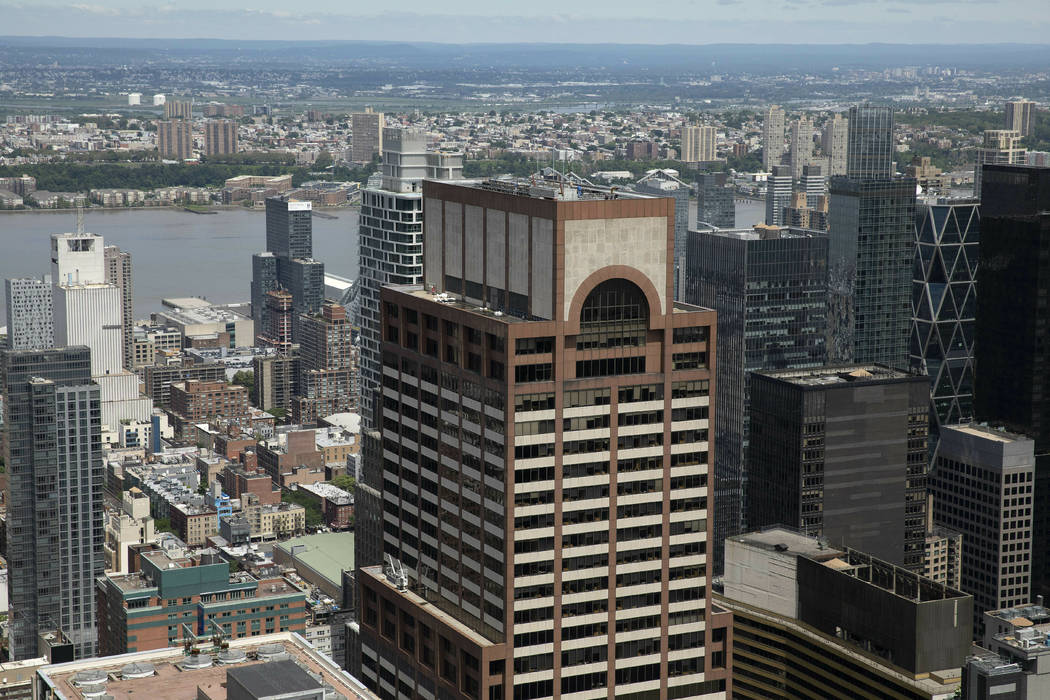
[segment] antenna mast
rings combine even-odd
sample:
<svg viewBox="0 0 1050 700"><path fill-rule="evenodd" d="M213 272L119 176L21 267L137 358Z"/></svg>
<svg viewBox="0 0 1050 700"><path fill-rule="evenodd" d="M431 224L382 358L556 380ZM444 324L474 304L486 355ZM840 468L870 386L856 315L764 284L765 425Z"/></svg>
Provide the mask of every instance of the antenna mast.
<svg viewBox="0 0 1050 700"><path fill-rule="evenodd" d="M76 207L75 218L76 225L75 230L76 234L81 235L84 233L84 217L83 206L78 203Z"/></svg>

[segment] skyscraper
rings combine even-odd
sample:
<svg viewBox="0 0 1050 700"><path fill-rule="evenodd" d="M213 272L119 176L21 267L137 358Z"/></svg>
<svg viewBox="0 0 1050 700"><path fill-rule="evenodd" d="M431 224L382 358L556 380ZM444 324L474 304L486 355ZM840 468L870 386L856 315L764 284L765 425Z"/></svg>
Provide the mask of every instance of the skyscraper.
<svg viewBox="0 0 1050 700"><path fill-rule="evenodd" d="M55 341L57 347L84 345L90 348L91 376L100 389L102 424L108 437L116 431L122 419L148 421L153 409L150 399L139 395L137 375L124 369L124 334L123 294L120 287L108 282L103 237L89 233L66 233L51 235L51 268Z"/></svg>
<svg viewBox="0 0 1050 700"><path fill-rule="evenodd" d="M894 173L894 121L892 108L863 105L850 108L848 123L847 176L856 179L874 179L891 177Z"/></svg>
<svg viewBox="0 0 1050 700"><path fill-rule="evenodd" d="M849 119L840 114L834 114L825 124L822 136L822 149L829 162L829 170L827 174L830 176L847 175L848 161Z"/></svg>
<svg viewBox="0 0 1050 700"><path fill-rule="evenodd" d="M104 570L102 493L104 485L101 442L100 388L92 382L90 351L86 346L44 350L9 351L0 352L4 381L4 457L11 484L7 492L6 553L9 569L10 616L8 630L11 657L16 660L39 657L39 634L58 629L72 642L77 658L94 656L96 648L94 581Z"/></svg>
<svg viewBox="0 0 1050 700"><path fill-rule="evenodd" d="M930 474L934 523L963 533L963 551L961 571L961 589L974 596L974 633L979 640L984 634L983 612L1031 603L1029 564L1032 552L1032 498L1035 475L1034 443L1032 439L979 425L942 426L938 452Z"/></svg>
<svg viewBox="0 0 1050 700"><path fill-rule="evenodd" d="M298 342L301 315L318 313L324 301L324 264L312 258L312 203L279 196L266 199L266 239L267 251L253 255L253 276L251 286L252 313L257 335L263 334L270 326L267 316L266 294L276 289L283 289L292 295L292 340Z"/></svg>
<svg viewBox="0 0 1050 700"><path fill-rule="evenodd" d="M748 457L748 527L754 529L776 524L800 528L804 534L827 537L832 545L862 548L882 559L921 573L924 562L926 511L928 378L871 364L752 373L751 380L751 415Z"/></svg>
<svg viewBox="0 0 1050 700"><path fill-rule="evenodd" d="M369 163L375 155L379 155L383 152L384 124L383 114L374 112L367 107L365 112L351 114L351 161L357 163Z"/></svg>
<svg viewBox="0 0 1050 700"><path fill-rule="evenodd" d="M1034 123L1034 113L1035 103L1024 99L1006 101L1005 106L1005 118L1004 129L1017 131L1022 138L1031 136Z"/></svg>
<svg viewBox="0 0 1050 700"><path fill-rule="evenodd" d="M814 145L813 138L813 126L808 117L802 116L797 120L792 122L790 131L789 156L792 177L799 180L802 176L803 168L810 165L813 158L813 149Z"/></svg>
<svg viewBox="0 0 1050 700"><path fill-rule="evenodd" d="M237 153L238 139L237 123L230 120L207 120L205 124L205 154L210 155L224 155Z"/></svg>
<svg viewBox="0 0 1050 700"><path fill-rule="evenodd" d="M125 369L130 370L134 367L134 355L133 350L134 342L133 329L134 321L132 259L131 254L113 245L104 247L104 256L106 268L106 282L115 286L120 290L121 298L123 365Z"/></svg>
<svg viewBox="0 0 1050 700"><path fill-rule="evenodd" d="M974 196L980 198L981 194L983 169L986 164L1023 164L1026 159L1026 151L1020 143L1021 136L1019 132L1014 130L986 130L983 134L983 145L975 150L974 187Z"/></svg>
<svg viewBox="0 0 1050 700"><path fill-rule="evenodd" d="M736 224L734 193L732 186L728 183L726 173L702 173L698 175L696 188L697 192L697 217L698 225L707 224L720 228L735 228Z"/></svg>
<svg viewBox="0 0 1050 700"><path fill-rule="evenodd" d="M447 152L427 152L425 133L417 129L386 128L383 137L384 148L381 185L377 188L366 188L362 193L362 204L359 221L359 262L360 306L358 324L360 328L360 366L362 423L371 428L372 413L370 409L372 397L381 379L380 344L382 340L380 317L379 289L386 284L415 284L421 281L423 217L421 184L424 178L459 179L462 172L462 154ZM391 222L397 222L395 231L391 226Z"/></svg>
<svg viewBox="0 0 1050 700"><path fill-rule="evenodd" d="M51 281L44 279L16 278L5 280L7 331L7 347L14 350L43 349L54 347L54 331Z"/></svg>
<svg viewBox="0 0 1050 700"><path fill-rule="evenodd" d="M777 105L772 105L766 112L764 117L762 142L763 150L763 169L769 173L774 166L780 164L784 149L785 111Z"/></svg>
<svg viewBox="0 0 1050 700"><path fill-rule="evenodd" d="M716 159L716 128L711 126L683 126L681 141L682 151L679 159L685 163L694 163L712 161Z"/></svg>
<svg viewBox="0 0 1050 700"><path fill-rule="evenodd" d="M653 170L634 184L637 191L657 197L672 197L675 201L675 298L680 300L684 284L685 254L689 219L690 189L687 184L665 170Z"/></svg>
<svg viewBox="0 0 1050 700"><path fill-rule="evenodd" d="M849 176L832 178L829 189L829 265L831 282L828 343L829 363L880 363L896 368L907 368L911 317L910 285L914 248L915 179L893 177L893 117L889 109L864 106L851 108L849 126Z"/></svg>
<svg viewBox="0 0 1050 700"><path fill-rule="evenodd" d="M178 160L185 160L192 157L193 149L192 127L191 122L180 119L157 122L157 135L158 151L161 156L173 157Z"/></svg>
<svg viewBox="0 0 1050 700"><path fill-rule="evenodd" d="M765 200L766 208L766 217L765 224L773 226L778 226L782 224L784 207L790 206L793 183L790 165L773 165L771 173L767 179Z"/></svg>
<svg viewBox="0 0 1050 700"><path fill-rule="evenodd" d="M935 451L940 425L970 422L974 416L973 398L974 370L974 331L977 291L975 283L978 265L981 217L979 204L972 200L946 200L930 199L917 204L915 223L915 245L912 286L913 315L909 355L912 372L929 374L931 383L930 423L931 453Z"/></svg>
<svg viewBox="0 0 1050 700"><path fill-rule="evenodd" d="M395 668L407 696L537 698L550 696L621 697L666 686L682 698L726 692L725 620L711 613L707 603L709 405L715 337L713 312L673 301L673 202L584 186L569 190L520 179L467 184L424 182L426 220L424 285L383 287L383 381L384 544L389 566L360 569L362 680L372 689L388 686L389 668Z"/></svg>
<svg viewBox="0 0 1050 700"><path fill-rule="evenodd" d="M976 374L974 396L976 418L1035 439L1036 477L1033 501L1032 594L1050 596L1050 401L1050 328L1047 324L1047 300L1050 295L1050 258L1045 254L1050 248L1050 168L1020 165L989 165L985 167L981 206L980 264L977 273L977 301L974 345Z"/></svg>
<svg viewBox="0 0 1050 700"><path fill-rule="evenodd" d="M721 574L721 552L725 538L745 531L744 509L747 481L746 467L749 436L750 376L751 371L823 366L826 360L827 266L828 241L826 235L810 231L757 226L753 229L690 232L683 301L718 312L718 355L714 463L714 567Z"/></svg>

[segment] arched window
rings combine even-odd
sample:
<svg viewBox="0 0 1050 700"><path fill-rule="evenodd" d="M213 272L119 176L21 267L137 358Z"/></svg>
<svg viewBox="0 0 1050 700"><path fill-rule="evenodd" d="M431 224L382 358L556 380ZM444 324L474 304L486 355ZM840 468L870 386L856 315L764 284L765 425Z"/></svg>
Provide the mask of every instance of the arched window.
<svg viewBox="0 0 1050 700"><path fill-rule="evenodd" d="M580 333L577 337L577 350L587 349L643 346L649 319L649 306L644 294L638 286L627 280L618 278L602 282L589 293L581 309Z"/></svg>

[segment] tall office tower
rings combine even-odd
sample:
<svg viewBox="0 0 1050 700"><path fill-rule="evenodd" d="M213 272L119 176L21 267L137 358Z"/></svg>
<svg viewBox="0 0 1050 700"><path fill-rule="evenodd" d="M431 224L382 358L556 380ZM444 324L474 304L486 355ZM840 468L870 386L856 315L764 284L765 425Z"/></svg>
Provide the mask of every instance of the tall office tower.
<svg viewBox="0 0 1050 700"><path fill-rule="evenodd" d="M113 245L104 247L104 257L106 269L106 282L117 287L121 293L121 302L123 363L124 369L131 370L134 365L134 355L133 351L134 341L133 330L134 320L132 262L131 254Z"/></svg>
<svg viewBox="0 0 1050 700"><path fill-rule="evenodd" d="M192 115L193 101L192 100L171 100L163 103L164 111L164 119L170 120L173 119L192 120Z"/></svg>
<svg viewBox="0 0 1050 700"><path fill-rule="evenodd" d="M827 236L811 231L757 226L753 229L690 232L684 301L718 312L718 351L714 463L714 564L716 575L721 573L722 547L725 538L746 530L743 505L747 492L747 451L749 436L750 373L754 371L822 366L826 360L825 342L827 303Z"/></svg>
<svg viewBox="0 0 1050 700"><path fill-rule="evenodd" d="M789 145L789 158L792 177L799 180L802 176L803 168L810 165L813 158L814 143L813 138L814 131L812 123L806 115L791 123Z"/></svg>
<svg viewBox="0 0 1050 700"><path fill-rule="evenodd" d="M781 163L781 158L784 152L785 122L785 111L777 105L772 105L766 112L764 117L762 142L763 150L763 169L767 172L771 172L773 167Z"/></svg>
<svg viewBox="0 0 1050 700"><path fill-rule="evenodd" d="M1005 104L1005 129L1010 130L1017 131L1022 138L1031 136L1034 123L1034 111L1035 103L1023 99L1018 100L1008 101Z"/></svg>
<svg viewBox="0 0 1050 700"><path fill-rule="evenodd" d="M827 174L831 176L846 175L848 163L849 119L840 114L835 114L825 124L822 134L822 150L829 163L829 170Z"/></svg>
<svg viewBox="0 0 1050 700"><path fill-rule="evenodd" d="M324 301L324 264L312 258L312 203L275 195L266 199L266 252L252 255L253 275L251 285L252 314L259 336L270 327L266 297L267 293L279 289L287 291L292 296L292 342L298 342L301 315L319 313Z"/></svg>
<svg viewBox="0 0 1050 700"><path fill-rule="evenodd" d="M982 174L984 166L988 164L1023 164L1026 160L1026 150L1020 143L1021 137L1020 132L1013 130L986 130L983 134L983 145L975 150L974 187L974 197L981 198Z"/></svg>
<svg viewBox="0 0 1050 700"><path fill-rule="evenodd" d="M359 282L360 379L362 422L367 429L372 429L372 399L381 379L380 345L381 337L379 290L384 284L417 284L422 278L423 214L421 184L424 178L449 180L462 178L462 154L449 152L427 152L425 134L421 129L384 128L382 175L380 187L363 189L359 224Z"/></svg>
<svg viewBox="0 0 1050 700"><path fill-rule="evenodd" d="M706 483L715 313L673 301L673 202L584 186L570 189L518 180L464 184L424 182L425 260L423 286L383 287L383 436L386 570L360 568L362 679L372 689L410 697L621 697L662 687L677 697L724 696L727 673L724 637L706 603L708 520ZM402 690L389 686L389 668L397 668ZM492 310L501 299L507 314Z"/></svg>
<svg viewBox="0 0 1050 700"><path fill-rule="evenodd" d="M708 225L720 228L735 228L736 222L734 192L732 186L728 183L726 173L701 173L698 177L696 188L697 192L697 225Z"/></svg>
<svg viewBox="0 0 1050 700"><path fill-rule="evenodd" d="M369 106L364 113L352 113L351 118L351 161L357 163L367 163L371 161L373 156L382 154L384 150L384 114L373 112Z"/></svg>
<svg viewBox="0 0 1050 700"><path fill-rule="evenodd" d="M157 121L157 135L158 151L161 156L175 157L178 161L192 158L193 149L192 128L190 121L180 120Z"/></svg>
<svg viewBox="0 0 1050 700"><path fill-rule="evenodd" d="M1050 293L1050 215L1050 168L1019 165L990 165L985 168L981 207L980 264L977 274L978 295L974 344L976 374L974 392L976 420L990 422L1034 439L1037 464L1033 503L1032 594L1050 596L1050 401L1050 328L1046 323Z"/></svg>
<svg viewBox="0 0 1050 700"><path fill-rule="evenodd" d="M804 534L827 537L834 546L855 546L915 572L923 571L927 474L928 378L870 364L753 373L751 377L751 419L747 469L749 478L748 523L752 529L777 524L800 528Z"/></svg>
<svg viewBox="0 0 1050 700"><path fill-rule="evenodd" d="M848 700L859 698L905 698L929 700L954 697L959 685L958 672L971 648L973 598L959 590L946 587L856 549L828 546L827 542L782 528L773 528L732 538L728 543L723 593L712 596L715 603L731 612L733 632L732 697L759 700L785 700L797 697Z"/></svg>
<svg viewBox="0 0 1050 700"><path fill-rule="evenodd" d="M301 328L299 394L293 401L292 419L295 424L314 424L320 418L352 410L356 404L356 396L352 395L351 379L354 370L351 340L351 326L344 307L333 303L326 303L319 314L304 315Z"/></svg>
<svg viewBox="0 0 1050 700"><path fill-rule="evenodd" d="M1035 476L1034 442L1028 438L1000 430L977 425L942 426L939 450L929 478L934 522L963 534L963 551L961 573L961 589L974 596L974 634L978 640L984 635L983 612L1027 604L1031 601L1029 565L1032 553L1032 498Z"/></svg>
<svg viewBox="0 0 1050 700"><path fill-rule="evenodd" d="M84 345L90 348L91 376L100 387L102 427L108 438L119 426L120 421L126 419L148 421L152 413L152 402L139 394L137 376L124 368L124 331L123 294L121 288L107 281L107 269L103 237L90 233L68 233L51 235L51 266L55 343L57 347Z"/></svg>
<svg viewBox="0 0 1050 700"><path fill-rule="evenodd" d="M5 280L7 331L7 348L16 350L45 349L54 347L54 332L51 282L46 279L16 278Z"/></svg>
<svg viewBox="0 0 1050 700"><path fill-rule="evenodd" d="M766 218L765 222L767 225L778 226L782 224L783 209L790 205L793 185L793 179L791 173L791 167L786 165L773 165L771 173L767 179L765 200L766 206Z"/></svg>
<svg viewBox="0 0 1050 700"><path fill-rule="evenodd" d="M866 105L852 107L849 112L848 125L847 166L846 176L855 179L874 179L891 177L894 173L894 121L892 108Z"/></svg>
<svg viewBox="0 0 1050 700"><path fill-rule="evenodd" d="M672 197L675 201L675 253L674 266L675 272L674 287L675 299L680 299L684 289L685 261L689 219L690 187L684 182L665 170L654 170L638 181L635 186L636 191L658 197Z"/></svg>
<svg viewBox="0 0 1050 700"><path fill-rule="evenodd" d="M205 154L210 155L224 155L236 153L238 148L238 136L237 123L230 120L210 120L205 123Z"/></svg>
<svg viewBox="0 0 1050 700"><path fill-rule="evenodd" d="M850 109L848 176L832 178L829 190L828 230L830 243L829 264L831 282L828 343L829 363L880 363L896 368L907 368L911 319L910 281L914 250L914 214L916 194L915 179L893 177L893 117L889 109L864 106Z"/></svg>
<svg viewBox="0 0 1050 700"><path fill-rule="evenodd" d="M978 265L981 208L975 200L930 200L917 204L915 223L915 245L912 286L913 315L909 355L911 371L930 376L930 428L931 458L936 452L940 425L970 422L974 416L973 396L974 384L974 332L977 290L975 283Z"/></svg>
<svg viewBox="0 0 1050 700"><path fill-rule="evenodd" d="M77 658L94 656L96 649L94 581L103 571L103 503L104 472L102 464L100 390L92 381L90 350L84 346L39 350L9 350L1 353L5 415L4 456L10 483L7 493L6 554L9 570L10 617L8 631L11 658L18 660L39 657L40 634L58 629L72 642Z"/></svg>

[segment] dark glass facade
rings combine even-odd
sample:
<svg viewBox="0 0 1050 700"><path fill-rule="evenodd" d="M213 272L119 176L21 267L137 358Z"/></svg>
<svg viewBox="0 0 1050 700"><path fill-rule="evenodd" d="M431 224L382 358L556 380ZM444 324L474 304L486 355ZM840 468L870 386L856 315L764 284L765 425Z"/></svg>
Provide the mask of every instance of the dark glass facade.
<svg viewBox="0 0 1050 700"><path fill-rule="evenodd" d="M847 165L847 177L858 179L890 178L894 172L893 156L894 152L893 130L894 126L893 112L890 108L865 105L852 107L849 113Z"/></svg>
<svg viewBox="0 0 1050 700"><path fill-rule="evenodd" d="M880 363L896 368L908 368L912 311L911 288L914 241L916 181L912 178L856 179L837 177L832 179L830 188L829 235L830 302L828 320L828 361L835 363Z"/></svg>
<svg viewBox="0 0 1050 700"><path fill-rule="evenodd" d="M725 173L704 173L699 175L696 186L697 192L697 221L721 228L732 228L736 227L734 193L732 187L727 185L727 177Z"/></svg>
<svg viewBox="0 0 1050 700"><path fill-rule="evenodd" d="M714 462L715 482L715 571L721 573L724 538L746 531L747 451L749 436L750 373L759 370L817 367L826 363L827 258L828 238L822 233L791 229L765 233L765 239L752 230L708 232L691 232L687 251L686 302L711 309L718 312L719 361Z"/></svg>
<svg viewBox="0 0 1050 700"><path fill-rule="evenodd" d="M266 240L267 250L279 257L306 259L312 258L312 210L307 203L286 200L281 198L271 197L266 200Z"/></svg>
<svg viewBox="0 0 1050 700"><path fill-rule="evenodd" d="M69 638L79 659L96 654L96 616L93 581L104 571L102 498L104 485L101 443L100 389L91 381L90 350L85 346L47 350L3 352L4 457L9 479L6 529L10 603L9 636L12 659L19 660L38 657L38 634L59 629Z"/></svg>
<svg viewBox="0 0 1050 700"><path fill-rule="evenodd" d="M928 374L931 384L930 428L931 438L931 456L935 451L940 425L970 422L973 418L974 331L977 290L975 284L978 262L980 231L980 207L976 201L938 202L917 205L915 221L915 245L912 286L912 303L913 315L910 348L910 367L915 373Z"/></svg>
<svg viewBox="0 0 1050 700"><path fill-rule="evenodd" d="M1050 325L1046 322L1050 315L1050 168L1012 165L985 165L981 201L981 262L976 280L979 291L976 313L975 344L975 410L977 419L997 424L1035 439L1036 471L1033 502L1032 595L1050 595L1050 397Z"/></svg>
<svg viewBox="0 0 1050 700"><path fill-rule="evenodd" d="M751 383L748 524L752 530L779 523L801 529L803 534L827 537L832 545L855 547L919 573L923 570L925 533L928 411L928 378L876 365L850 365L817 369L752 373Z"/></svg>

